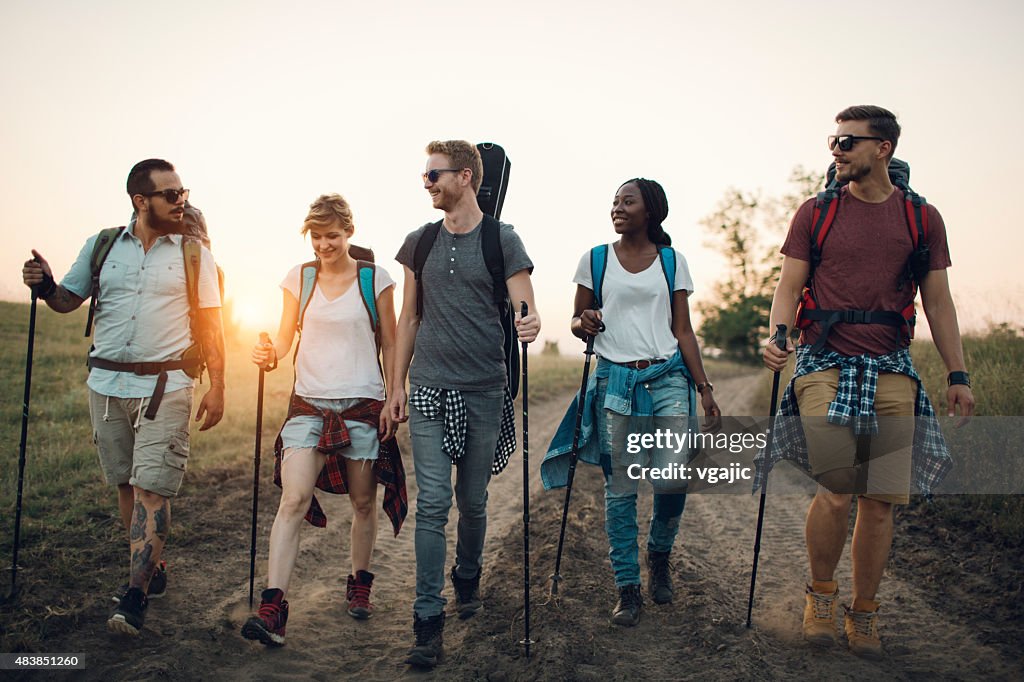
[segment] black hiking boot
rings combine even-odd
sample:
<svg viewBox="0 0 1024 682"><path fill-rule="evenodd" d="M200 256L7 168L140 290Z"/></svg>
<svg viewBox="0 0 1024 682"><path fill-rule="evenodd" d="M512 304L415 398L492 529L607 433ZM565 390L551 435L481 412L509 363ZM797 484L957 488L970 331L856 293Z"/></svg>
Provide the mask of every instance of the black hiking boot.
<svg viewBox="0 0 1024 682"><path fill-rule="evenodd" d="M456 595L456 610L460 619L469 619L484 607L479 592L480 570L474 578L466 579L458 577L454 566L451 573L451 579Z"/></svg>
<svg viewBox="0 0 1024 682"><path fill-rule="evenodd" d="M640 585L635 584L619 587L619 599L612 614L611 621L614 624L626 626L634 626L639 623L641 607L643 602Z"/></svg>
<svg viewBox="0 0 1024 682"><path fill-rule="evenodd" d="M673 583L670 571L669 552L660 552L648 551L647 555L648 577L648 592L654 604L666 604L672 602L673 594Z"/></svg>
<svg viewBox="0 0 1024 682"><path fill-rule="evenodd" d="M145 612L148 606L148 599L140 588L129 588L119 601L119 605L107 621L108 627L111 631L132 636L138 636L143 625L145 617Z"/></svg>
<svg viewBox="0 0 1024 682"><path fill-rule="evenodd" d="M442 612L438 615L422 619L414 613L415 646L409 651L405 663L427 669L434 668L443 656L443 632L446 613Z"/></svg>

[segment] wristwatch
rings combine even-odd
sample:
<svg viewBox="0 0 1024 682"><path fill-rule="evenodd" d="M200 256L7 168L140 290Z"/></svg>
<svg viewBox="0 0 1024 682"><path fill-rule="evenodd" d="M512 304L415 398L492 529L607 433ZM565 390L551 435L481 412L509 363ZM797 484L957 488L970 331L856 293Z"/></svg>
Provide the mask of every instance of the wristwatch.
<svg viewBox="0 0 1024 682"><path fill-rule="evenodd" d="M971 385L969 373L965 371L953 371L948 374L947 381L947 386L958 385L965 385L970 389Z"/></svg>
<svg viewBox="0 0 1024 682"><path fill-rule="evenodd" d="M704 390L708 389L712 391L715 390L713 384L709 381L705 381L696 385L696 389L698 393L703 394Z"/></svg>

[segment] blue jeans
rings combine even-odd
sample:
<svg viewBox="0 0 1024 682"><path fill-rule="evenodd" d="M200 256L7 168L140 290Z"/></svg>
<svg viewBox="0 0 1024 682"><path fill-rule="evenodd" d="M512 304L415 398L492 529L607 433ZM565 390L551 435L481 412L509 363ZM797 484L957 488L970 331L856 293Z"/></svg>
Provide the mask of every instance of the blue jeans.
<svg viewBox="0 0 1024 682"><path fill-rule="evenodd" d="M447 601L441 594L445 584L446 542L445 530L452 501L452 460L442 450L444 431L444 406L436 419L429 419L414 408L410 408L409 423L417 487L415 543L416 563L416 599L413 606L415 614L422 619L442 613ZM482 567L482 555L486 531L487 490L500 426L504 394L503 388L490 391L462 391L467 413L467 429L465 450L456 467L454 493L459 512L455 569L460 578L472 578L478 575Z"/></svg>
<svg viewBox="0 0 1024 682"><path fill-rule="evenodd" d="M667 442L665 447L643 448L637 443L627 449L629 434L654 433L658 430L668 430L682 435L688 428L687 416L690 410L687 380L679 374L666 374L649 382L647 388L654 402L654 417L638 417L619 414L606 409L599 410L597 432L602 439L602 451L611 453L611 474L605 478L606 531L610 547L609 554L617 587L640 584L640 568L638 554L638 527L636 505L639 481L627 474L631 463L663 468L671 464L685 464L689 459L689 450L675 451L675 447ZM647 540L647 551L670 552L673 546L686 499L686 492L656 492ZM598 379L597 400L603 405L606 380Z"/></svg>

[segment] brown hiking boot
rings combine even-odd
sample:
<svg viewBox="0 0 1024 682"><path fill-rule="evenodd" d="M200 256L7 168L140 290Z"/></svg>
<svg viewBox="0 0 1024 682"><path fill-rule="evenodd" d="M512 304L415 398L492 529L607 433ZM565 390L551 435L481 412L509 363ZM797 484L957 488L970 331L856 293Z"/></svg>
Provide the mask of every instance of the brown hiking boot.
<svg viewBox="0 0 1024 682"><path fill-rule="evenodd" d="M877 611L855 611L848 607L844 606L845 612L845 630L850 651L859 656L874 660L881 660L883 652L878 631L878 622Z"/></svg>
<svg viewBox="0 0 1024 682"><path fill-rule="evenodd" d="M833 594L823 594L812 591L811 586L807 586L805 596L806 600L803 621L803 636L806 641L819 646L830 646L838 643L838 634L836 620L838 597L838 588Z"/></svg>

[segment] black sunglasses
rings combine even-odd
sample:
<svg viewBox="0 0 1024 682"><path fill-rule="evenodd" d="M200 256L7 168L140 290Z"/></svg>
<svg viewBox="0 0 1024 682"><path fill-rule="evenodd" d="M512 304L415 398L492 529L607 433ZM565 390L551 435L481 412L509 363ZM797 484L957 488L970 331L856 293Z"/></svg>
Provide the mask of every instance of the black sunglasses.
<svg viewBox="0 0 1024 682"><path fill-rule="evenodd" d="M883 138L872 136L840 135L830 135L828 138L828 145L830 150L834 150L838 146L840 150L845 152L849 151L854 147L856 143L862 140L868 140L885 141Z"/></svg>
<svg viewBox="0 0 1024 682"><path fill-rule="evenodd" d="M141 194L146 197L162 196L168 203L173 204L177 203L179 197L183 197L187 200L189 195L190 189L165 189Z"/></svg>
<svg viewBox="0 0 1024 682"><path fill-rule="evenodd" d="M439 180L441 172L449 172L458 173L465 169L449 168L445 168L443 169L434 169L422 174L423 181L428 181L433 184Z"/></svg>

